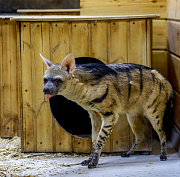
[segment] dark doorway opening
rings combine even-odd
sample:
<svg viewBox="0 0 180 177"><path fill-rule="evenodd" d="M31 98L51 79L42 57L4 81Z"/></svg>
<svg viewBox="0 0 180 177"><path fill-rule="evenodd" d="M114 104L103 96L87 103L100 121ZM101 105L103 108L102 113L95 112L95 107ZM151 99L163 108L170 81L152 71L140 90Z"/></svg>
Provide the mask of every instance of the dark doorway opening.
<svg viewBox="0 0 180 177"><path fill-rule="evenodd" d="M53 115L56 120L63 129L72 135L75 135L84 138L90 138L91 136L91 120L90 120L88 112L74 102L71 101L62 96L58 95L51 98L50 99L50 107ZM99 60L94 58L86 57L75 58L77 64L97 63L101 63L104 64Z"/></svg>

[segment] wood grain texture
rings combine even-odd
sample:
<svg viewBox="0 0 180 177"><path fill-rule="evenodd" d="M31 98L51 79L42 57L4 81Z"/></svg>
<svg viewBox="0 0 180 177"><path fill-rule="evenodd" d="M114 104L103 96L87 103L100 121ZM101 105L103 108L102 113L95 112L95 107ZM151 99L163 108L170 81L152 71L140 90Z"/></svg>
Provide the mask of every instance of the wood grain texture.
<svg viewBox="0 0 180 177"><path fill-rule="evenodd" d="M156 69L156 70L162 74L166 79L168 75L168 70L167 55L167 51L161 50L153 50L152 55L152 68Z"/></svg>
<svg viewBox="0 0 180 177"><path fill-rule="evenodd" d="M36 152L36 142L35 133L36 122L34 116L35 112L32 106L33 106L33 92L32 87L33 89L33 85L32 69L32 60L31 56L33 51L31 43L31 32L30 27L31 29L31 24L27 23L22 23L21 26L21 44L22 72L23 73L22 78L22 87L23 107L23 124L22 131L24 135L24 139L22 139L24 145L22 149L26 152Z"/></svg>
<svg viewBox="0 0 180 177"><path fill-rule="evenodd" d="M180 11L179 13L180 5L180 1L178 0L167 0L167 17L170 19L180 19Z"/></svg>
<svg viewBox="0 0 180 177"><path fill-rule="evenodd" d="M72 27L71 40L70 38L71 42L71 51L75 57L81 57L90 56L89 51L89 44L90 38L88 24L87 22L72 22Z"/></svg>
<svg viewBox="0 0 180 177"><path fill-rule="evenodd" d="M130 129L127 119L125 115L121 115L121 116L114 128L112 134L112 142L113 150L112 150L113 152L126 151L130 149L130 143L129 145L130 135Z"/></svg>
<svg viewBox="0 0 180 177"><path fill-rule="evenodd" d="M180 108L180 93L176 91L174 91L174 95L173 104L174 105L173 108L173 118L174 122L179 129L180 127L180 118L179 120L180 111L179 106Z"/></svg>
<svg viewBox="0 0 180 177"><path fill-rule="evenodd" d="M132 63L146 65L147 63L147 53L146 46L147 48L146 33L146 20L144 19L140 20L130 20L130 24L129 31L130 29L129 35L129 39L128 56L128 63Z"/></svg>
<svg viewBox="0 0 180 177"><path fill-rule="evenodd" d="M167 47L167 21L165 20L153 20L153 38L152 42L153 40L152 48L155 49L159 49L157 50L163 49L161 50L167 49L168 45Z"/></svg>
<svg viewBox="0 0 180 177"><path fill-rule="evenodd" d="M167 9L166 0L159 0L155 1L141 0L140 1L134 0L123 0L119 1L115 0L81 0L80 3L81 11L81 15L127 15L150 14L160 14L162 19L167 17Z"/></svg>
<svg viewBox="0 0 180 177"><path fill-rule="evenodd" d="M92 53L92 57L93 57L97 58L101 60L106 64L107 64L108 56L108 25L106 21L104 22L100 21L102 22L91 22L91 37Z"/></svg>
<svg viewBox="0 0 180 177"><path fill-rule="evenodd" d="M19 125L18 106L19 102L18 101L18 83L17 76L18 78L17 71L17 42L16 27L17 29L16 23L12 22L8 20L0 20L0 40L1 44L0 51L0 81L1 107L1 111L0 115L1 125L0 123L1 129L0 136L3 137L11 137L15 136L20 135L20 131L18 125Z"/></svg>
<svg viewBox="0 0 180 177"><path fill-rule="evenodd" d="M3 78L2 80L3 74L3 70L2 66L3 58L3 53L2 55L3 49L1 44L0 46L0 95L1 93L0 102L0 125L2 125L3 121L3 103L2 105L3 97ZM2 22L1 20L0 23L0 42L2 45L2 24L1 26ZM2 137L2 126L0 126L0 134Z"/></svg>
<svg viewBox="0 0 180 177"><path fill-rule="evenodd" d="M122 21L114 21L110 22L110 35L109 48L111 49L110 52L109 56L108 63L126 63L128 59L128 36L129 26L129 22L125 20L120 20Z"/></svg>
<svg viewBox="0 0 180 177"><path fill-rule="evenodd" d="M169 51L179 56L180 56L180 49L179 51L180 45L180 22L172 21L168 21L167 26L168 30L167 28L168 33L167 31L168 48Z"/></svg>
<svg viewBox="0 0 180 177"><path fill-rule="evenodd" d="M179 81L180 75L180 58L172 54L168 53L168 79L172 85L175 90L180 93L180 79Z"/></svg>

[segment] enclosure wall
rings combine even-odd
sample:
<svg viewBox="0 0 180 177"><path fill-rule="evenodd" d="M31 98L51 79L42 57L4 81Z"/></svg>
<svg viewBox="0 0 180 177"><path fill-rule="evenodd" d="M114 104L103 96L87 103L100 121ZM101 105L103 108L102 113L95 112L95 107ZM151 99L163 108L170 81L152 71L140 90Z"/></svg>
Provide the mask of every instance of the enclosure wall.
<svg viewBox="0 0 180 177"><path fill-rule="evenodd" d="M172 141L174 148L175 146L180 153L180 115L180 88L180 1L172 0L168 0L168 23L167 21L168 27L167 37L168 45L168 79L171 83L173 87L174 91L173 114L174 124L172 136Z"/></svg>

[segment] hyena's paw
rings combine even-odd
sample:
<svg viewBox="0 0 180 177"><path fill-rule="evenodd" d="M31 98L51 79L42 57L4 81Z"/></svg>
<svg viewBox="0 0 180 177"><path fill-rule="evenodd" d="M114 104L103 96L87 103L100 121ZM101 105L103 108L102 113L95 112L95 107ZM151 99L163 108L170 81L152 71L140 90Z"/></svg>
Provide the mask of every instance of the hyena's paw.
<svg viewBox="0 0 180 177"><path fill-rule="evenodd" d="M162 161L166 161L167 159L167 155L161 154L160 157L161 162Z"/></svg>
<svg viewBox="0 0 180 177"><path fill-rule="evenodd" d="M92 161L88 164L88 168L96 168L96 167L98 163L98 159L95 159L91 160Z"/></svg>
<svg viewBox="0 0 180 177"><path fill-rule="evenodd" d="M121 154L121 157L130 157L130 154L126 152L125 152Z"/></svg>
<svg viewBox="0 0 180 177"><path fill-rule="evenodd" d="M81 165L84 166L88 166L91 161L90 159L86 160L85 160L81 162Z"/></svg>
<svg viewBox="0 0 180 177"><path fill-rule="evenodd" d="M99 158L99 154L98 153L94 153L92 159L88 165L88 168L95 168L97 166Z"/></svg>

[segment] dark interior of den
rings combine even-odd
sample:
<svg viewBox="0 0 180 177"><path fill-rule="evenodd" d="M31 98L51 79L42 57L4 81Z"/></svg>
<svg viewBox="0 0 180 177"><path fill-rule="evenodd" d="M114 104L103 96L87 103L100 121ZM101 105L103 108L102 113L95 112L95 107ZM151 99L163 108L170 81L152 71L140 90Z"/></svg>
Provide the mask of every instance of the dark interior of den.
<svg viewBox="0 0 180 177"><path fill-rule="evenodd" d="M72 135L75 135L84 138L91 138L91 120L90 120L88 112L74 102L71 101L60 95L57 95L49 99L50 103L50 105L51 111L54 117L60 126L66 131ZM75 58L76 64L98 63L100 63L105 64L99 60L94 58L88 57L78 57L80 58Z"/></svg>

